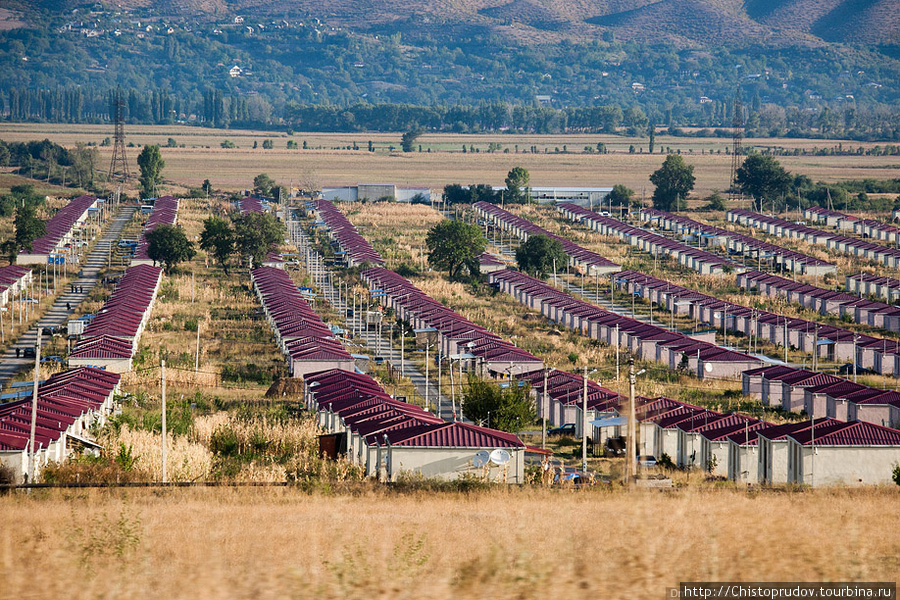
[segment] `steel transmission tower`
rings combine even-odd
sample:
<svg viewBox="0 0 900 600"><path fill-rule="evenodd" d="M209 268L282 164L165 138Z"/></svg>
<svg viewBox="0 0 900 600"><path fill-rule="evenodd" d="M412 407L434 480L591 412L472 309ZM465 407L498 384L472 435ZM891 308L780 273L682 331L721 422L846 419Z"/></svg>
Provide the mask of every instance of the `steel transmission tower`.
<svg viewBox="0 0 900 600"><path fill-rule="evenodd" d="M115 91L113 102L113 108L115 124L115 128L113 152L109 170L109 182L115 181L124 182L130 177L125 147L124 118L124 111L125 105L121 90L121 87Z"/></svg>
<svg viewBox="0 0 900 600"><path fill-rule="evenodd" d="M743 106L740 95L740 89L738 89L733 102L733 131L732 154L730 189L732 200L737 196L737 185L736 180L737 172L742 165L744 152L743 145L743 135L745 123Z"/></svg>

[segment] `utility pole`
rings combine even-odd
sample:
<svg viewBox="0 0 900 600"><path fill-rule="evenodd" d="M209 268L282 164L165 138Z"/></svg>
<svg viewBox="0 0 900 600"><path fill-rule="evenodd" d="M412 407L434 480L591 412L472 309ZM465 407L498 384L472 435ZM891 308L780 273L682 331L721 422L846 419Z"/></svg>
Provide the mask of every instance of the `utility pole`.
<svg viewBox="0 0 900 600"><path fill-rule="evenodd" d="M36 461L35 442L37 411L40 361L41 339L41 331L39 327L35 344L35 363L33 381L33 387L32 408L30 428L30 463L29 461L30 473L28 483L35 483L37 471Z"/></svg>
<svg viewBox="0 0 900 600"><path fill-rule="evenodd" d="M583 384L583 402L582 425L582 472L586 477L587 469L587 434L588 420L587 416L588 398L588 368L586 364L584 367Z"/></svg>
<svg viewBox="0 0 900 600"><path fill-rule="evenodd" d="M615 329L615 338L616 360L616 379L617 385L620 380L620 344L619 329L619 325L617 322Z"/></svg>
<svg viewBox="0 0 900 600"><path fill-rule="evenodd" d="M198 318L197 327L196 349L195 360L195 373L198 373L199 369L200 342L200 336L201 322Z"/></svg>
<svg viewBox="0 0 900 600"><path fill-rule="evenodd" d="M426 410L429 405L429 388L430 384L429 375L429 365L430 361L429 359L430 355L429 353L430 345L426 343L425 377L425 402ZM435 410L435 414L439 413Z"/></svg>
<svg viewBox="0 0 900 600"><path fill-rule="evenodd" d="M818 358L818 331L819 327L817 323L814 329L813 361L812 362L813 366L812 370L817 372Z"/></svg>
<svg viewBox="0 0 900 600"><path fill-rule="evenodd" d="M547 424L548 396L548 375L549 371L546 367L543 374L543 385L541 397L542 399L541 411L542 421L542 449L546 449Z"/></svg>
<svg viewBox="0 0 900 600"><path fill-rule="evenodd" d="M167 483L166 458L166 442L167 434L166 411L166 389L165 366L165 360L161 360L160 366L161 370L161 395L162 409L161 418L162 440L161 453L162 459L162 482Z"/></svg>
<svg viewBox="0 0 900 600"><path fill-rule="evenodd" d="M629 408L628 429L626 449L627 454L626 461L626 477L629 482L633 482L637 475L636 464L636 429L635 390L636 377L634 366L634 359L629 359Z"/></svg>

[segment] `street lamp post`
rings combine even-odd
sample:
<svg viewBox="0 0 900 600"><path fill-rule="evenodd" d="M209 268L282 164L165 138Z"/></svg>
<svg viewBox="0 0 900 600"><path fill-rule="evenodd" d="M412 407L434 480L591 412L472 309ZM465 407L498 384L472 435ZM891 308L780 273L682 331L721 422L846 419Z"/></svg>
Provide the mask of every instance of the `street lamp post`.
<svg viewBox="0 0 900 600"><path fill-rule="evenodd" d="M586 475L587 471L587 435L588 419L587 415L588 399L588 376L598 370L594 369L588 372L588 367L584 366L583 387L582 435L582 473Z"/></svg>
<svg viewBox="0 0 900 600"><path fill-rule="evenodd" d="M636 377L634 365L634 359L629 359L629 407L628 428L626 450L626 463L625 478L627 482L633 482L637 475L636 454L636 424L635 395L635 387Z"/></svg>

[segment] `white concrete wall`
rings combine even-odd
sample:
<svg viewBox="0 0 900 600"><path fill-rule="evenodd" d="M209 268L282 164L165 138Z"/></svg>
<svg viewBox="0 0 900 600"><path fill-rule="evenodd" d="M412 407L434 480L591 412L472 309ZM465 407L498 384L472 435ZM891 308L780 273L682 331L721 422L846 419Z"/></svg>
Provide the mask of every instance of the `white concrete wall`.
<svg viewBox="0 0 900 600"><path fill-rule="evenodd" d="M789 438L789 452L791 459L789 476L792 482L817 487L832 485L860 485L887 484L892 482L892 470L900 461L900 447L842 446L802 446Z"/></svg>
<svg viewBox="0 0 900 600"><path fill-rule="evenodd" d="M759 437L759 458L757 470L759 483L778 484L788 483L788 453L786 440L769 440L763 437Z"/></svg>
<svg viewBox="0 0 900 600"><path fill-rule="evenodd" d="M758 483L759 449L758 445L741 445L729 440L728 455L728 478L738 483L742 483L753 484Z"/></svg>
<svg viewBox="0 0 900 600"><path fill-rule="evenodd" d="M388 451L390 470L389 475L390 481L396 481L398 476L404 472L420 474L427 478L436 478L448 480L454 480L465 474L480 476L485 472L483 468L473 468L472 461L479 448L421 448L392 446ZM518 484L524 482L524 449L510 449L511 459L506 466L506 482ZM492 481L502 481L503 468L492 465L488 470L488 478Z"/></svg>

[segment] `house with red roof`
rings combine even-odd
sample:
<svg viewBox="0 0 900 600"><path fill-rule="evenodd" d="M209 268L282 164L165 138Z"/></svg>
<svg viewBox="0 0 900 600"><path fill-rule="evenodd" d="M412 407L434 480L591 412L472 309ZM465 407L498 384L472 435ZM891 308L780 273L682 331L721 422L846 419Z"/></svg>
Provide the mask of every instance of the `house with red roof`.
<svg viewBox="0 0 900 600"><path fill-rule="evenodd" d="M887 484L891 482L893 469L900 463L900 431L874 424L858 421L844 423L831 420L787 434L787 482L816 487L832 485L871 485Z"/></svg>
<svg viewBox="0 0 900 600"><path fill-rule="evenodd" d="M385 432L379 441L377 434L371 441L380 449L380 462L384 463L388 481L396 481L401 472L413 473L432 478L455 479L466 473L475 474L486 469L488 479L514 484L524 483L525 445L516 435L471 424L456 422L452 423L433 423ZM480 466L475 455L480 452L502 457L497 461L489 460Z"/></svg>
<svg viewBox="0 0 900 600"><path fill-rule="evenodd" d="M304 375L306 405L316 411L319 425L326 433L319 440L326 440L335 457L345 455L352 462L363 466L367 475L394 482L404 471L431 478L454 479L464 475L472 475L509 483L524 482L525 444L514 434L462 422L446 422L420 407L391 397L368 375L335 369ZM493 452L494 460L481 460Z"/></svg>
<svg viewBox="0 0 900 600"><path fill-rule="evenodd" d="M783 484L789 482L788 467L788 436L792 434L798 434L814 425L818 429L840 422L825 418L808 421L784 424L757 430L759 452L758 456L757 481L761 484Z"/></svg>
<svg viewBox="0 0 900 600"><path fill-rule="evenodd" d="M103 425L114 409L114 397L119 389L120 375L89 367L84 367L55 374L39 385L35 421L35 479L40 480L40 470L50 462L62 462L77 448L98 446L90 440L89 429L95 425ZM30 467L29 456L32 409L32 397L0 405L0 465L13 469L15 483L23 483Z"/></svg>

